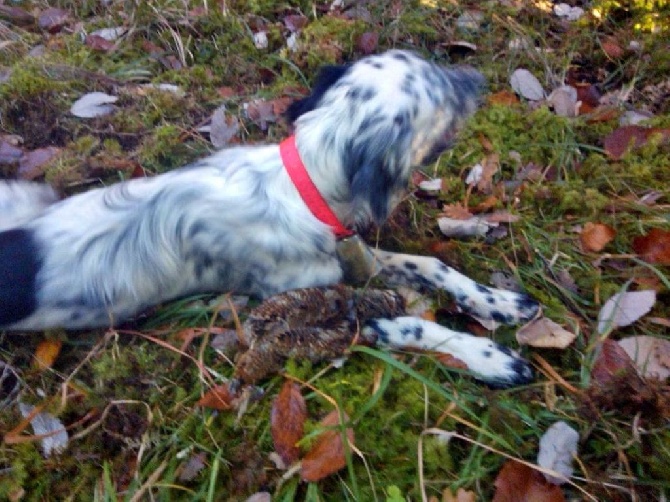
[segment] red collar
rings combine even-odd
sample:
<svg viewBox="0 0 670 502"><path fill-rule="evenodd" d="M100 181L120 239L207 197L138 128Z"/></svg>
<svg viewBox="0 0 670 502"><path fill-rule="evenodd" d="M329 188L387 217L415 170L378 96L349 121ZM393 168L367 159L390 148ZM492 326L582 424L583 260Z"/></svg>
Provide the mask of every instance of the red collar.
<svg viewBox="0 0 670 502"><path fill-rule="evenodd" d="M291 135L279 144L280 154L285 168L306 205L317 218L331 227L337 239L341 239L352 236L355 232L348 229L343 225L324 199L310 177L301 159L295 143L295 136Z"/></svg>

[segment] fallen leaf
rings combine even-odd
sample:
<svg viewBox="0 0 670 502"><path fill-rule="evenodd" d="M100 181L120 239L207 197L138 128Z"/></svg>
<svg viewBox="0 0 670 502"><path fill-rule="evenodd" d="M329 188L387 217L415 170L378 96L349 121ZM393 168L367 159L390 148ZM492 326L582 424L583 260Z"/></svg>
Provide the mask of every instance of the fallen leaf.
<svg viewBox="0 0 670 502"><path fill-rule="evenodd" d="M433 191L433 192L442 190L443 180L440 178L435 178L433 179L428 179L421 181L417 185L419 189L426 191Z"/></svg>
<svg viewBox="0 0 670 502"><path fill-rule="evenodd" d="M48 8L41 12L38 17L38 27L51 33L58 33L69 20L69 13L63 9L55 8Z"/></svg>
<svg viewBox="0 0 670 502"><path fill-rule="evenodd" d="M121 26L117 26L119 27L105 28L99 29L92 32L91 35L98 36L108 41L112 42L116 40L122 36L127 30L127 29Z"/></svg>
<svg viewBox="0 0 670 502"><path fill-rule="evenodd" d="M54 339L44 339L37 345L34 356L34 365L38 370L43 371L49 368L51 368L58 356L62 347L62 341Z"/></svg>
<svg viewBox="0 0 670 502"><path fill-rule="evenodd" d="M486 156L482 162L482 169L481 174L477 182L477 188L479 192L486 194L491 194L493 190L493 177L500 169L499 155L496 153L491 153Z"/></svg>
<svg viewBox="0 0 670 502"><path fill-rule="evenodd" d="M356 45L363 55L367 55L371 54L377 50L379 38L379 34L376 32L372 32L368 31L363 33L359 38Z"/></svg>
<svg viewBox="0 0 670 502"><path fill-rule="evenodd" d="M18 174L22 179L29 180L33 180L43 175L46 167L61 153L61 148L50 146L26 152L21 158L19 163Z"/></svg>
<svg viewBox="0 0 670 502"><path fill-rule="evenodd" d="M86 37L84 41L85 45L95 51L103 52L107 52L112 49L115 45L113 41L108 40L98 35L91 34Z"/></svg>
<svg viewBox="0 0 670 502"><path fill-rule="evenodd" d="M239 132L239 122L236 116L227 115L225 105L220 105L214 112L212 116L210 130L210 140L215 148L219 149L229 144L230 140Z"/></svg>
<svg viewBox="0 0 670 502"><path fill-rule="evenodd" d="M573 469L572 465L573 459L577 454L577 447L579 439L579 433L563 421L558 421L548 428L541 438L539 444L537 463L541 467L555 471L563 475L563 477L559 477L546 474L543 474L546 480L550 483L557 485L565 483L573 474Z"/></svg>
<svg viewBox="0 0 670 502"><path fill-rule="evenodd" d="M553 109L555 114L562 117L576 117L578 114L578 97L576 89L571 86L562 86L555 90L548 96L547 101Z"/></svg>
<svg viewBox="0 0 670 502"><path fill-rule="evenodd" d="M616 294L606 301L601 309L598 316L598 332L602 334L611 329L628 326L649 312L656 302L656 292L653 290L644 290L640 291L625 292Z"/></svg>
<svg viewBox="0 0 670 502"><path fill-rule="evenodd" d="M619 59L623 57L624 53L624 49L622 48L614 37L606 37L602 42L602 48L605 53L609 58L614 59Z"/></svg>
<svg viewBox="0 0 670 502"><path fill-rule="evenodd" d="M499 225L490 223L489 223L482 218L477 216L474 216L466 220L462 220L445 217L441 217L437 220L440 231L446 236L451 237L467 237L486 236L490 229Z"/></svg>
<svg viewBox="0 0 670 502"><path fill-rule="evenodd" d="M262 130L266 130L268 126L267 123L274 122L277 120L277 116L274 111L274 107L272 102L261 99L256 99L242 105L248 118L258 125Z"/></svg>
<svg viewBox="0 0 670 502"><path fill-rule="evenodd" d="M452 355L448 353L443 353L437 352L433 354L434 358L438 361L444 366L449 368L460 369L469 369L466 363Z"/></svg>
<svg viewBox="0 0 670 502"><path fill-rule="evenodd" d="M271 432L275 450L287 467L295 463L299 458L300 451L296 443L304 436L304 424L307 417L307 413L305 401L300 391L300 385L287 379L280 392L273 402L270 419L271 423Z"/></svg>
<svg viewBox="0 0 670 502"><path fill-rule="evenodd" d="M493 105L512 106L519 103L517 95L507 90L502 90L500 91L489 95L487 99L489 103Z"/></svg>
<svg viewBox="0 0 670 502"><path fill-rule="evenodd" d="M308 24L308 19L306 16L299 14L295 14L291 15L286 15L283 19L284 24L289 31L293 32L297 32L301 30Z"/></svg>
<svg viewBox="0 0 670 502"><path fill-rule="evenodd" d="M633 361L639 372L642 376L655 378L664 380L670 377L670 340L657 337L643 335L630 337L619 340L618 343Z"/></svg>
<svg viewBox="0 0 670 502"><path fill-rule="evenodd" d="M33 431L36 436L43 436L40 441L42 451L45 457L50 457L53 453L58 454L65 450L68 444L69 437L65 427L59 419L47 412L40 412L33 415L30 421ZM21 415L25 418L30 417L36 407L19 401L19 408Z"/></svg>
<svg viewBox="0 0 670 502"><path fill-rule="evenodd" d="M338 428L325 430L318 436L314 445L302 460L301 471L301 476L304 481L315 482L320 480L338 471L346 465L346 458L344 448L342 431ZM338 411L334 410L325 417L319 424L324 427L331 427L341 424ZM346 428L346 435L350 449L354 442L354 433L352 428ZM343 413L343 418L346 422L349 420L347 415Z"/></svg>
<svg viewBox="0 0 670 502"><path fill-rule="evenodd" d="M661 142L667 142L670 138L670 128L650 128L637 125L620 126L603 140L604 149L608 156L614 160L619 160L631 149L640 147L644 145L654 136L660 136Z"/></svg>
<svg viewBox="0 0 670 502"><path fill-rule="evenodd" d="M545 317L541 317L531 321L518 330L516 336L518 343L534 347L549 348L557 348L564 349L573 342L577 335L565 329L553 321Z"/></svg>
<svg viewBox="0 0 670 502"><path fill-rule="evenodd" d="M529 71L525 69L517 69L512 74L510 78L510 85L515 92L526 99L533 101L538 101L544 99L545 94L541 84L535 76Z"/></svg>
<svg viewBox="0 0 670 502"><path fill-rule="evenodd" d="M0 164L11 165L18 164L21 158L24 153L23 149L18 147L5 139L3 136L0 140Z"/></svg>
<svg viewBox="0 0 670 502"><path fill-rule="evenodd" d="M664 265L670 265L670 231L654 228L645 235L634 238L632 245L633 249L641 258L649 263Z"/></svg>
<svg viewBox="0 0 670 502"><path fill-rule="evenodd" d="M178 479L181 481L192 481L197 475L206 465L205 463L207 456L206 452L199 452L189 456L189 457L178 469Z"/></svg>
<svg viewBox="0 0 670 502"><path fill-rule="evenodd" d="M70 109L70 113L76 117L85 118L92 118L107 115L114 111L114 107L111 103L117 102L118 97L112 96L102 92L91 92L83 96L76 101L75 102Z"/></svg>
<svg viewBox="0 0 670 502"><path fill-rule="evenodd" d="M610 226L600 223L587 222L584 226L580 234L580 241L582 246L585 251L594 252L600 252L607 244L613 240L616 235L616 231Z"/></svg>
<svg viewBox="0 0 670 502"><path fill-rule="evenodd" d="M29 25L34 23L35 19L32 14L21 8L7 5L0 4L0 19L4 19L15 25Z"/></svg>
<svg viewBox="0 0 670 502"><path fill-rule="evenodd" d="M496 490L493 498L493 502L564 502L565 500L562 490L558 485L548 483L542 475L534 469L518 462L512 460L508 460L501 469L494 483Z"/></svg>
<svg viewBox="0 0 670 502"><path fill-rule="evenodd" d="M271 502L272 498L270 493L268 492L257 492L246 499L245 502Z"/></svg>
<svg viewBox="0 0 670 502"><path fill-rule="evenodd" d="M448 218L459 220L468 220L473 217L473 214L465 207L460 203L453 203L455 204L444 205L442 209L442 213Z"/></svg>
<svg viewBox="0 0 670 502"><path fill-rule="evenodd" d="M467 491L462 488L458 489L455 495L452 493L451 489L447 488L443 491L442 498L442 502L476 502L476 496L475 492L471 491Z"/></svg>
<svg viewBox="0 0 670 502"><path fill-rule="evenodd" d="M603 387L619 378L631 375L637 376L637 372L633 362L624 349L615 341L608 338L604 340L601 344L591 372L592 386L596 386Z"/></svg>
<svg viewBox="0 0 670 502"><path fill-rule="evenodd" d="M233 408L233 404L234 396L231 392L228 384L220 384L209 389L201 398L197 403L197 405L207 408L219 410L228 410Z"/></svg>
<svg viewBox="0 0 670 502"><path fill-rule="evenodd" d="M516 222L520 220L520 216L512 214L505 210L499 210L481 216L484 220L491 224L504 223L512 223Z"/></svg>
<svg viewBox="0 0 670 502"><path fill-rule="evenodd" d="M584 14L584 10L580 7L571 6L566 3L559 3L554 5L553 9L555 16L571 21L575 21L581 18Z"/></svg>

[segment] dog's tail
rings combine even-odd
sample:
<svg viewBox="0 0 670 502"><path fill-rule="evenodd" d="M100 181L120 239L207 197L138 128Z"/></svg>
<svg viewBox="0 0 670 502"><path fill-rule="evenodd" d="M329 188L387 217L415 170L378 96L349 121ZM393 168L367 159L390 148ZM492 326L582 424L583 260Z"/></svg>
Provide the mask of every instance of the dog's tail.
<svg viewBox="0 0 670 502"><path fill-rule="evenodd" d="M44 209L58 200L59 198L53 188L47 185L38 183L24 181L0 180L0 231L11 229L20 225L39 215Z"/></svg>

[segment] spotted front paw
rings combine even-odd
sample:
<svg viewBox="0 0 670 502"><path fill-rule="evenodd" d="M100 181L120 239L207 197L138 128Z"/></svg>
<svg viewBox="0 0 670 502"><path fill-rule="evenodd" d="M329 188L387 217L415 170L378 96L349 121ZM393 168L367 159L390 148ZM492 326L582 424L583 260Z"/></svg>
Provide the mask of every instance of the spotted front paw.
<svg viewBox="0 0 670 502"><path fill-rule="evenodd" d="M494 321L505 324L518 324L526 322L535 317L540 309L539 303L527 294L487 287L477 283L472 292L459 294L456 300L459 307L466 313L481 319Z"/></svg>

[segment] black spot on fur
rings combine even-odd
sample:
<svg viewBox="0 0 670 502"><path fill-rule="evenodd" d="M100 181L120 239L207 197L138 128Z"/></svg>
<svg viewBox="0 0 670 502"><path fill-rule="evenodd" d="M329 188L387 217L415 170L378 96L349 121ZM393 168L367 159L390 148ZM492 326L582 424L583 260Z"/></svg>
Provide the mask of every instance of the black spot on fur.
<svg viewBox="0 0 670 502"><path fill-rule="evenodd" d="M393 57L398 60L404 62L408 62L409 60L409 59L405 54L398 52L397 52L393 54Z"/></svg>
<svg viewBox="0 0 670 502"><path fill-rule="evenodd" d="M512 323L513 319L511 315L507 315L502 313L498 311L492 311L491 314L491 319L492 319L497 322L505 324L508 324Z"/></svg>
<svg viewBox="0 0 670 502"><path fill-rule="evenodd" d="M307 97L296 101L289 106L286 112L287 119L292 123L294 122L302 115L317 108L321 99L327 91L341 79L351 66L349 65L341 66L326 66L321 69L314 83L311 94Z"/></svg>
<svg viewBox="0 0 670 502"><path fill-rule="evenodd" d="M443 275L439 273L435 273L434 275L434 279L439 282L441 283L444 282L444 278L445 279Z"/></svg>
<svg viewBox="0 0 670 502"><path fill-rule="evenodd" d="M492 356L492 352L488 350L486 350L482 352L482 355L486 358L491 358Z"/></svg>
<svg viewBox="0 0 670 502"><path fill-rule="evenodd" d="M404 265L406 269L411 270L417 270L418 267L417 264L410 261L405 261Z"/></svg>
<svg viewBox="0 0 670 502"><path fill-rule="evenodd" d="M29 316L36 308L36 276L41 266L41 260L38 247L31 232L21 229L13 229L0 233L0 326L14 323Z"/></svg>
<svg viewBox="0 0 670 502"><path fill-rule="evenodd" d="M476 284L475 287L478 292L485 294L491 294L491 290L485 286L484 286L480 284Z"/></svg>
<svg viewBox="0 0 670 502"><path fill-rule="evenodd" d="M490 304L492 305L496 303L496 301L494 297L492 296L487 296L486 301Z"/></svg>
<svg viewBox="0 0 670 502"><path fill-rule="evenodd" d="M385 330L380 327L378 322L374 320L369 320L371 321L368 321L367 325L371 328L377 333L379 337L379 341L380 341L387 344L389 341L389 334Z"/></svg>

